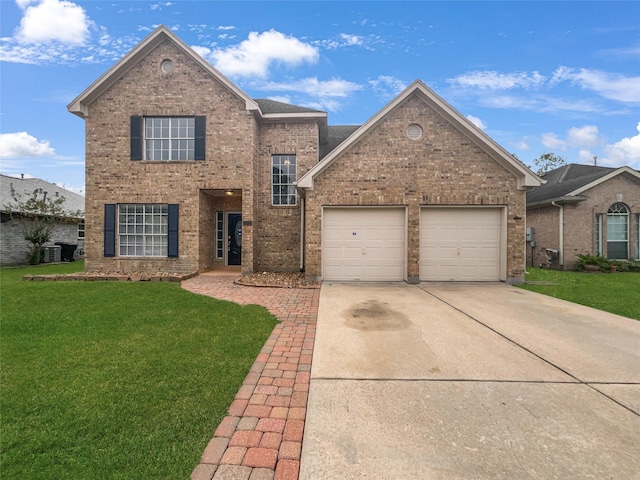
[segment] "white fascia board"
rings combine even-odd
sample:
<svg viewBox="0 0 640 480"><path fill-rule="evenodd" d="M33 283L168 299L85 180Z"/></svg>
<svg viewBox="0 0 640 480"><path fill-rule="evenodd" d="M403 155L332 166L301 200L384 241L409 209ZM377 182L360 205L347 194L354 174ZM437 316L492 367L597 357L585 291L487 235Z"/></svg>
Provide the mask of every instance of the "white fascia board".
<svg viewBox="0 0 640 480"><path fill-rule="evenodd" d="M527 209L532 208L537 208L551 205L554 203L561 205L576 203L583 201L587 199L587 197L581 196L572 196L564 195L566 196L557 197L549 199L539 201L528 204L526 206Z"/></svg>
<svg viewBox="0 0 640 480"><path fill-rule="evenodd" d="M259 110L257 103L187 45L165 26L161 25L143 40L120 60L103 74L68 105L66 109L82 118L86 118L88 106L114 83L119 78L132 68L154 48L166 38L172 41L196 62L244 101L247 110L252 111Z"/></svg>
<svg viewBox="0 0 640 480"><path fill-rule="evenodd" d="M640 181L640 172L634 170L627 166L625 166L617 169L602 177L567 194L567 196L571 196L580 194L587 190L607 181L616 176L625 173L630 175Z"/></svg>
<svg viewBox="0 0 640 480"><path fill-rule="evenodd" d="M366 133L377 124L415 92L421 94L422 99L447 120L463 134L469 138L517 178L517 189L524 190L547 183L541 179L468 120L419 80L415 81L382 109L361 126L346 140L335 149L324 159L310 170L297 182L297 186L304 188L313 188L313 179L327 168Z"/></svg>
<svg viewBox="0 0 640 480"><path fill-rule="evenodd" d="M293 120L297 119L304 120L323 119L327 119L327 112L303 112L301 113L281 113L261 114L261 118L265 120L271 120L275 121L282 120Z"/></svg>

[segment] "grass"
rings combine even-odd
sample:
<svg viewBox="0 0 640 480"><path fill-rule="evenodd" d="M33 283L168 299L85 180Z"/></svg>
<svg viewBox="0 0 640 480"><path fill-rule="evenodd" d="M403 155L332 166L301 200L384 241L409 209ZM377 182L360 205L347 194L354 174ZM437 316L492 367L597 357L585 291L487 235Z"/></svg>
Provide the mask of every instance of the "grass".
<svg viewBox="0 0 640 480"><path fill-rule="evenodd" d="M632 272L619 273L590 273L548 270L530 267L526 276L526 282L549 282L549 285L528 283L519 286L522 288L620 315L635 319L640 321L640 274Z"/></svg>
<svg viewBox="0 0 640 480"><path fill-rule="evenodd" d="M71 273L82 268L82 263L1 270L0 400L1 404L1 478L76 479L85 478L134 479L188 478L218 423L222 418L263 344L277 322L262 306L243 306L198 295L182 290L178 284L161 282L29 282L20 280L23 274Z"/></svg>

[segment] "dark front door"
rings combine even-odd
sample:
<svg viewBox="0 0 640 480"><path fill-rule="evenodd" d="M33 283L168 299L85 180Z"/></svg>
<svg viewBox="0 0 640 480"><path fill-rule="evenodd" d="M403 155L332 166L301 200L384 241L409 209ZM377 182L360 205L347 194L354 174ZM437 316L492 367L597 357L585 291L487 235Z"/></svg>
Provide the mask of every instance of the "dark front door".
<svg viewBox="0 0 640 480"><path fill-rule="evenodd" d="M229 213L227 219L227 230L228 242L227 263L229 265L241 265L242 228L242 216L238 213Z"/></svg>

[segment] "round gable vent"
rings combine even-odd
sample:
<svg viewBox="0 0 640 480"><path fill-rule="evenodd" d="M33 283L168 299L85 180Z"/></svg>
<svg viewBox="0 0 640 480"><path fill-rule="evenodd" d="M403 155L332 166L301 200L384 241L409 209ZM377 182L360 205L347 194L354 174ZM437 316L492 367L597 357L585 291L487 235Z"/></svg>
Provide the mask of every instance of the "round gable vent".
<svg viewBox="0 0 640 480"><path fill-rule="evenodd" d="M416 124L412 124L408 128L407 127L406 134L409 139L415 140L419 139L422 135L423 132L421 127L420 126Z"/></svg>
<svg viewBox="0 0 640 480"><path fill-rule="evenodd" d="M174 64L172 60L167 59L161 62L161 70L166 74L172 73L174 70Z"/></svg>

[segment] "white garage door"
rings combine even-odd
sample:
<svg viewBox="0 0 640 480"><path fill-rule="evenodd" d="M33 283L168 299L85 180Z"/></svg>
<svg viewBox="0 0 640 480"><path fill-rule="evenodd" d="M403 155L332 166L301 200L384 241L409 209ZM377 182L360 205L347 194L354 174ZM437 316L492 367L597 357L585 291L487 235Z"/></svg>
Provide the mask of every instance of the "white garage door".
<svg viewBox="0 0 640 480"><path fill-rule="evenodd" d="M403 281L405 276L405 212L403 208L328 208L323 209L322 245L323 279L337 281Z"/></svg>
<svg viewBox="0 0 640 480"><path fill-rule="evenodd" d="M502 208L475 208L453 207L451 208L425 208L421 209L420 228L420 280L429 281L497 281L501 279L502 231L501 226Z"/></svg>

